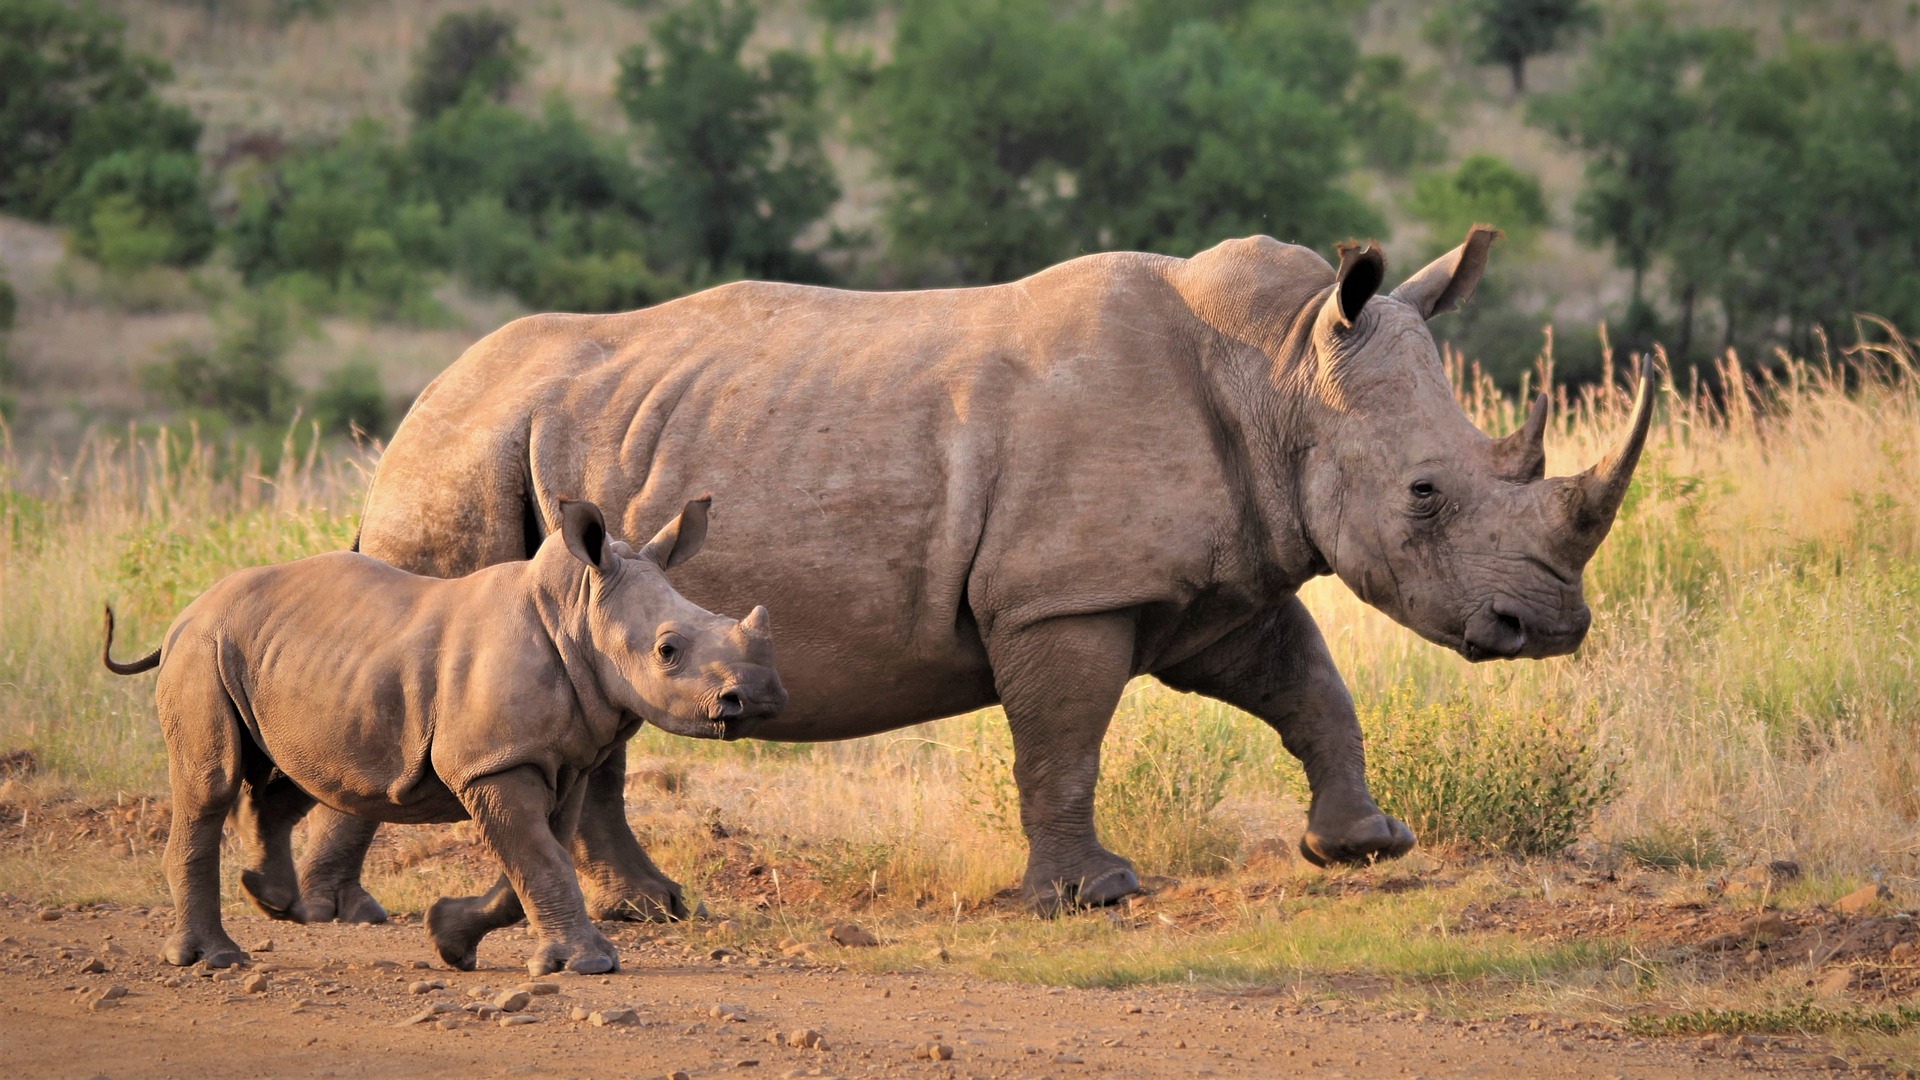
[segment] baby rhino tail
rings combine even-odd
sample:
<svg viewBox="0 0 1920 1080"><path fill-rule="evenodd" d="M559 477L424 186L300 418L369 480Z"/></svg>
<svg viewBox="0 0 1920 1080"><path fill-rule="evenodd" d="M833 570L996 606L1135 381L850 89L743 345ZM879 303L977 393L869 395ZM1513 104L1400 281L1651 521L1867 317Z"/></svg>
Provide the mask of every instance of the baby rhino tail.
<svg viewBox="0 0 1920 1080"><path fill-rule="evenodd" d="M161 650L157 648L146 656L128 663L117 663L111 656L111 648L114 629L114 616L110 604L105 607L105 643L102 654L105 665L110 671L120 675L133 675L151 670L160 664Z"/></svg>

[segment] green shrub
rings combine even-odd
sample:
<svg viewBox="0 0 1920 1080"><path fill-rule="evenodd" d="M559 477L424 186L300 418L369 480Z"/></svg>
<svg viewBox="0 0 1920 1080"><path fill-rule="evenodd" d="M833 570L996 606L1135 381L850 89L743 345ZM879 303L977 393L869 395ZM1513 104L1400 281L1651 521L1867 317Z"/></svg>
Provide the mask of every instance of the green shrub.
<svg viewBox="0 0 1920 1080"><path fill-rule="evenodd" d="M1410 690L1401 690L1381 704L1360 710L1361 726L1367 740L1367 776L1374 795L1384 810L1403 819L1423 841L1526 855L1558 853L1574 841L1616 792L1619 762L1593 745L1591 727L1543 710L1522 714L1476 704L1460 697L1422 707L1414 705Z"/></svg>
<svg viewBox="0 0 1920 1080"><path fill-rule="evenodd" d="M18 308L17 294L11 283L4 276L0 276L0 334L10 330L14 327L17 318Z"/></svg>
<svg viewBox="0 0 1920 1080"><path fill-rule="evenodd" d="M391 410L377 367L362 357L347 362L326 376L312 399L312 415L323 431L329 433L346 433L356 429L380 437L390 434Z"/></svg>
<svg viewBox="0 0 1920 1080"><path fill-rule="evenodd" d="M202 183L198 158L191 153L143 148L111 154L91 166L77 189L62 202L61 216L73 229L74 249L114 271L133 271L156 265L189 266L203 262L213 249L216 235L215 221Z"/></svg>
<svg viewBox="0 0 1920 1080"><path fill-rule="evenodd" d="M186 109L163 103L153 89L170 76L165 63L125 49L123 21L92 4L74 4L56 0L0 0L0 212L45 220L77 189L94 164L114 154L144 149L193 154L201 128Z"/></svg>
<svg viewBox="0 0 1920 1080"><path fill-rule="evenodd" d="M211 349L178 342L166 359L141 369L141 379L148 388L179 407L208 410L242 423L283 421L290 417L297 398L295 386L285 370L284 359L299 329L292 305L279 295L247 294L224 313L222 333Z"/></svg>

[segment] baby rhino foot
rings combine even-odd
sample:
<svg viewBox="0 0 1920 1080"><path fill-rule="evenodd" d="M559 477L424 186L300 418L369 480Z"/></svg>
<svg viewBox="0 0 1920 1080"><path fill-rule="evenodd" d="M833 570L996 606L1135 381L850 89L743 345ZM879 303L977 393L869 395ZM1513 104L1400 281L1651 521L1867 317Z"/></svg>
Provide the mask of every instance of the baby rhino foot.
<svg viewBox="0 0 1920 1080"><path fill-rule="evenodd" d="M477 945L486 934L497 927L497 920L487 920L479 908L478 898L441 898L431 905L426 916L426 928L438 954L450 967L465 971L474 970L477 964Z"/></svg>
<svg viewBox="0 0 1920 1080"><path fill-rule="evenodd" d="M163 947L162 958L170 965L184 967L203 961L209 969L224 968L248 962L250 956L222 932L203 933L181 930L169 937Z"/></svg>
<svg viewBox="0 0 1920 1080"><path fill-rule="evenodd" d="M590 939L576 942L562 941L544 943L527 963L531 975L540 976L564 970L583 975L602 974L618 970L619 963L616 949L598 930L589 927Z"/></svg>

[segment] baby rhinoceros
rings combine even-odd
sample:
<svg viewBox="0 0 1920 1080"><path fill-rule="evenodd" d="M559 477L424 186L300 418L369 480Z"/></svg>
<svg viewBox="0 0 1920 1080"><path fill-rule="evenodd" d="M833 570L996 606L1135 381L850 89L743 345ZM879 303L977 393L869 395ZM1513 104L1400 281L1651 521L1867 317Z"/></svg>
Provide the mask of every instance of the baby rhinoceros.
<svg viewBox="0 0 1920 1080"><path fill-rule="evenodd" d="M618 954L589 918L568 852L589 774L644 721L688 737L733 738L780 711L787 697L775 671L766 609L737 622L697 607L670 587L663 572L693 556L705 538L708 501L695 500L638 552L609 537L599 509L587 502L561 501L561 527L525 562L497 564L453 581L413 575L347 551L233 573L186 607L153 654L125 665L111 660L113 612L106 611L107 666L120 675L161 668L155 699L168 750L174 817L164 860L177 915L163 958L174 965L227 966L247 959L220 923L218 861L223 822L233 811L246 864L241 883L252 901L270 916L304 921L290 848L290 829L318 801L341 812L389 823L473 821L506 872L486 897L438 900L426 921L439 955L456 968L471 969L483 935L528 917L538 942L529 970L598 973L617 968Z"/></svg>

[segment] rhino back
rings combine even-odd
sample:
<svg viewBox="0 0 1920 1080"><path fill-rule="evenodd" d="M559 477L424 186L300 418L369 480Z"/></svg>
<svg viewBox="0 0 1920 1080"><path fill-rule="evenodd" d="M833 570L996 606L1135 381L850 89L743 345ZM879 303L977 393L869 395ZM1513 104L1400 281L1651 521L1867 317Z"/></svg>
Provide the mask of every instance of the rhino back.
<svg viewBox="0 0 1920 1080"><path fill-rule="evenodd" d="M765 733L774 738L836 738L962 711L994 700L980 635L996 624L1142 605L1178 606L1208 584L1233 515L1220 447L1208 420L1198 360L1204 331L1164 275L1172 260L1136 254L1081 258L1021 282L993 288L878 294L761 283L734 284L641 312L605 317L545 316L514 323L469 352L423 395L389 447L370 496L362 550L436 573L524 551L515 486L532 491L542 523L555 521L558 496L594 499L639 542L695 494L714 494L713 528L703 555L674 572L674 584L695 603L735 616L759 602L770 607L789 708Z"/></svg>

